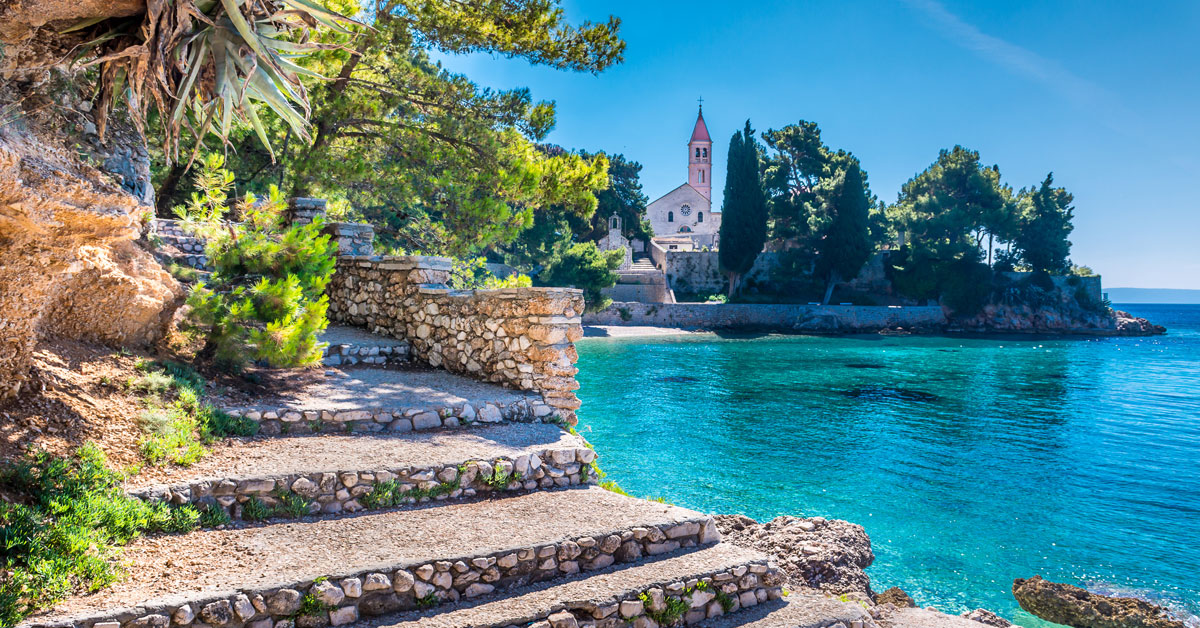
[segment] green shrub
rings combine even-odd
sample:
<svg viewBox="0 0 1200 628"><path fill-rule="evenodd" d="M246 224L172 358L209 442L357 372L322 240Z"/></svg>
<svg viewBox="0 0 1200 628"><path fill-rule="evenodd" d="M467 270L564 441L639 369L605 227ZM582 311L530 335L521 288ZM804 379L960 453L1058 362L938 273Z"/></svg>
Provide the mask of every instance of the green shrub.
<svg viewBox="0 0 1200 628"><path fill-rule="evenodd" d="M266 520L271 517L274 513L273 509L267 506L261 499L251 496L242 506L242 519L248 521L254 522Z"/></svg>
<svg viewBox="0 0 1200 628"><path fill-rule="evenodd" d="M561 255L552 260L538 277L539 283L543 285L573 287L583 289L587 312L593 312L601 310L611 304L612 300L601 293L602 289L614 286L619 277L615 272L624 261L624 250L601 251L593 242L574 243Z"/></svg>
<svg viewBox="0 0 1200 628"><path fill-rule="evenodd" d="M231 521L230 515L222 508L216 505L208 505L201 510L198 522L200 526L207 528L213 528L228 525Z"/></svg>
<svg viewBox="0 0 1200 628"><path fill-rule="evenodd" d="M278 491L274 494L278 500L278 504L274 507L273 514L276 516L290 518L299 518L308 515L310 511L311 502L292 491Z"/></svg>
<svg viewBox="0 0 1200 628"><path fill-rule="evenodd" d="M939 270L939 283L941 287L943 303L957 314L968 316L972 316L980 312L988 303L992 290L992 271L986 264L968 259L964 259L943 265Z"/></svg>
<svg viewBox="0 0 1200 628"><path fill-rule="evenodd" d="M127 496L121 488L121 476L105 467L105 456L96 446L87 443L73 457L65 458L39 452L0 467L0 489L12 502L0 502L0 574L0 621L0 625L13 625L32 612L52 605L76 589L95 591L117 580L121 570L114 559L121 546L145 532L182 532L196 527L200 514L190 506L173 508L161 503L152 504Z"/></svg>
<svg viewBox="0 0 1200 628"><path fill-rule="evenodd" d="M202 192L194 194L188 206L175 209L188 229L208 239L207 253L215 269L209 281L196 283L187 299L191 309L188 323L205 334L206 343L200 354L236 371L252 358L276 367L292 367L316 364L321 360L324 346L316 337L326 328L328 301L324 293L335 267L334 244L321 231L325 223L319 219L305 225L284 224L285 200L273 185L266 198L260 200L249 194L235 207L243 222L223 223L232 177L225 176L223 159L209 155L201 165L196 184Z"/></svg>
<svg viewBox="0 0 1200 628"><path fill-rule="evenodd" d="M486 259L482 257L463 259L454 258L450 280L450 287L457 289L494 289L532 286L532 281L529 276L521 274L514 274L504 278L498 278L486 268Z"/></svg>

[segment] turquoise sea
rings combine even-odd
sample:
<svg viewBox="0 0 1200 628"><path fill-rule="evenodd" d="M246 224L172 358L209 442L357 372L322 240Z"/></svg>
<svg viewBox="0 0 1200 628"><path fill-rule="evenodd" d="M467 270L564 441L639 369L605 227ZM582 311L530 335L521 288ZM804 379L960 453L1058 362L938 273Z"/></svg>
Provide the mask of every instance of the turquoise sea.
<svg viewBox="0 0 1200 628"><path fill-rule="evenodd" d="M835 517L862 524L870 535L877 559L868 572L877 591L898 584L922 604L957 612L983 606L1028 627L1044 623L1021 611L1010 594L1012 579L1036 574L1093 588L1147 596L1193 615L1200 615L1200 305L1119 305L1169 328L1169 336L1110 339L908 337L698 336L651 339L586 339L579 343L580 429L595 445L605 471L632 495L665 497L670 502L708 512L742 513L761 520L784 514Z"/></svg>

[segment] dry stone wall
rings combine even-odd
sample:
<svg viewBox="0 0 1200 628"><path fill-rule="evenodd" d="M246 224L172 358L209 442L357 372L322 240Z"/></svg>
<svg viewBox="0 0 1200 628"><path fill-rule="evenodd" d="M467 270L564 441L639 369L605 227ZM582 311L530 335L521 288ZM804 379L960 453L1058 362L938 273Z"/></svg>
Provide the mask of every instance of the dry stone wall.
<svg viewBox="0 0 1200 628"><path fill-rule="evenodd" d="M282 587L236 590L200 599L163 599L160 603L47 623L30 622L27 628L165 628L169 626L236 628L279 628L282 621L287 628L319 628L352 624L361 618L479 597L497 590L564 577L692 547L718 542L721 538L711 517L657 526L636 527L613 533L431 562L418 562L353 574L330 574L325 578L295 582ZM303 604L308 595L320 604Z"/></svg>
<svg viewBox="0 0 1200 628"><path fill-rule="evenodd" d="M330 287L330 320L409 341L411 357L430 365L486 381L539 393L552 411L573 424L578 406L574 342L583 336L580 318L584 308L582 291L562 288L513 288L493 290L448 290L451 262L448 258L417 256L341 256Z"/></svg>
<svg viewBox="0 0 1200 628"><path fill-rule="evenodd" d="M242 479L208 479L168 486L157 486L131 492L133 496L150 501L162 501L176 505L191 504L224 510L232 519L244 519L246 505L254 500L269 509L275 509L290 492L308 503L308 514L352 513L371 508L484 496L504 492L558 488L592 483L595 479L589 466L595 459L595 452L585 447L544 450L512 459L502 458L472 461L460 467L455 465L414 467L404 466L365 471L320 472ZM385 485L386 495L375 492L378 485Z"/></svg>
<svg viewBox="0 0 1200 628"><path fill-rule="evenodd" d="M765 602L782 598L781 578L776 570L766 562L755 562L712 574L689 582L677 581L635 592L601 605L590 604L574 607L568 602L568 608L526 625L529 628L624 628L630 626L692 625ZM677 615L667 609L672 608L687 608ZM659 620L675 622L663 625Z"/></svg>
<svg viewBox="0 0 1200 628"><path fill-rule="evenodd" d="M441 428L454 428L475 423L497 423L502 421L525 422L549 422L553 417L553 408L539 399L527 398L506 403L498 402L472 403L436 408L381 408L350 410L303 410L285 407L230 409L230 414L248 419L258 424L260 433L269 435L290 434L377 432L404 432Z"/></svg>

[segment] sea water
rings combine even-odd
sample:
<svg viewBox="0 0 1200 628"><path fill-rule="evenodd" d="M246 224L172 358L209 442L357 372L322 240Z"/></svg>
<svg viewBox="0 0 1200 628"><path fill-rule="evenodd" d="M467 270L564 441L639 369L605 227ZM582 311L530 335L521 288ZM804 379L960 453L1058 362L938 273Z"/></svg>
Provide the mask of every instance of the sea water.
<svg viewBox="0 0 1200 628"><path fill-rule="evenodd" d="M1020 610L1010 592L1013 579L1033 576L1153 599L1187 613L1200 614L1200 306L1128 305L1121 307L1170 328L1167 336L1144 338L900 337L696 336L643 339L585 339L579 343L580 431L595 444L604 470L628 492L712 513L742 513L763 521L779 515L825 516L860 523L871 537L876 560L868 570L875 591L899 585L921 604L956 613L983 606L1027 627L1043 623Z"/></svg>

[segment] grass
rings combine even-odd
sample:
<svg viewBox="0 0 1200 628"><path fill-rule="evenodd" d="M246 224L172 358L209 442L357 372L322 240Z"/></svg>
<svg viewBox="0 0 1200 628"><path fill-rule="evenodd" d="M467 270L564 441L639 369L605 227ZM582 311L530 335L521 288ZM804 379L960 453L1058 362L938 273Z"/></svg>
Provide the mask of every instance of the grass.
<svg viewBox="0 0 1200 628"><path fill-rule="evenodd" d="M34 611L51 606L77 589L93 592L115 581L122 573L115 559L120 547L144 533L189 531L198 525L202 514L190 505L176 508L160 502L151 503L127 496L121 488L122 476L108 469L102 450L88 443L68 458L38 452L0 467L0 490L13 501L0 502L0 576L0 625L14 625Z"/></svg>
<svg viewBox="0 0 1200 628"><path fill-rule="evenodd" d="M140 418L140 424L145 435L139 445L143 457L151 464L159 465L168 463L188 467L206 454L205 444L227 436L254 436L258 430L258 424L251 420L230 415L203 401L205 381L192 367L169 361L141 361L135 368L142 374L125 382L128 389L142 396L147 409Z"/></svg>
<svg viewBox="0 0 1200 628"><path fill-rule="evenodd" d="M481 475L480 479L492 489L498 491L506 490L514 482L520 483L523 479L521 472L512 472L504 470L498 466L494 468L492 475Z"/></svg>
<svg viewBox="0 0 1200 628"><path fill-rule="evenodd" d="M407 490L401 490L400 486L395 480L391 480L375 484L370 492L363 494L359 501L367 508L386 508L400 505L411 499L418 501L425 498L433 499L450 493L459 488L459 481L457 477L454 481L442 482L431 488L425 489L417 487ZM461 468L458 476L461 476Z"/></svg>
<svg viewBox="0 0 1200 628"><path fill-rule="evenodd" d="M436 594L432 592L422 597L416 599L416 604L418 608L423 609L431 608L437 606L441 601Z"/></svg>
<svg viewBox="0 0 1200 628"><path fill-rule="evenodd" d="M274 510L266 505L262 500L256 497L251 497L242 505L242 519L248 521L256 522L265 520L269 518L274 514Z"/></svg>
<svg viewBox="0 0 1200 628"><path fill-rule="evenodd" d="M232 521L230 515L221 507L215 505L211 505L200 511L199 525L206 528L214 528L229 524Z"/></svg>
<svg viewBox="0 0 1200 628"><path fill-rule="evenodd" d="M279 503L273 508L273 516L289 518L299 518L309 514L312 502L291 491L276 491L275 496Z"/></svg>

